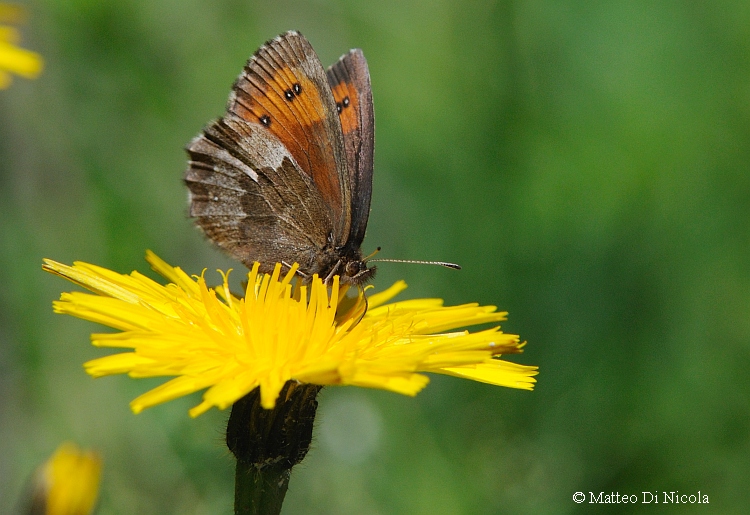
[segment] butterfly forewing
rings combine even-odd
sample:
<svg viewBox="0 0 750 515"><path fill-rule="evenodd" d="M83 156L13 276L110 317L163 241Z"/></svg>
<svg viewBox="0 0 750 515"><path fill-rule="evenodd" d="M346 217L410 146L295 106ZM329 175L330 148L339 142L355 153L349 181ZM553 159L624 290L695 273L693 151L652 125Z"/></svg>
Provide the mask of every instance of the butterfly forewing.
<svg viewBox="0 0 750 515"><path fill-rule="evenodd" d="M334 225L334 241L342 246L348 236L350 227L350 188L341 127L333 98L321 63L307 40L296 32L289 32L270 41L260 48L248 62L235 84L226 110L252 123L260 124L282 142L304 173L311 177L330 210Z"/></svg>

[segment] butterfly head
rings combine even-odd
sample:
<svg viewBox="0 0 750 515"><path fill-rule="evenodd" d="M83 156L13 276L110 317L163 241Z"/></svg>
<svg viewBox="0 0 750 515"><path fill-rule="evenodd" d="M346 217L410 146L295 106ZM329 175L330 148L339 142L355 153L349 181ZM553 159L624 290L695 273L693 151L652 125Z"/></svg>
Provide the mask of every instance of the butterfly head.
<svg viewBox="0 0 750 515"><path fill-rule="evenodd" d="M376 271L376 267L368 267L366 261L360 258L358 259L349 260L345 258L340 259L341 267L340 265L341 271L340 279L343 284L350 284L355 286L359 286L363 285L374 277Z"/></svg>
<svg viewBox="0 0 750 515"><path fill-rule="evenodd" d="M359 248L351 248L337 247L333 249L329 248L327 252L322 252L312 257L318 259L303 263L295 271L304 283L309 283L315 275L321 278L325 284L331 285L335 276L339 276L339 284L343 286L350 286L361 287L373 278L377 267L367 265L370 256L363 258ZM285 261L283 263L286 267L291 268L291 264Z"/></svg>

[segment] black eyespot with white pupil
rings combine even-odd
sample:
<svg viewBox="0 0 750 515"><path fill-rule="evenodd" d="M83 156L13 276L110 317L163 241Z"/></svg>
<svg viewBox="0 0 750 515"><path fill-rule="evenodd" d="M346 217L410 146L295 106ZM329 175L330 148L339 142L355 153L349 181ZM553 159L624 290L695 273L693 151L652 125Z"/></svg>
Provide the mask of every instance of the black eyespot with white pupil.
<svg viewBox="0 0 750 515"><path fill-rule="evenodd" d="M297 96L301 93L302 89L299 83L295 83L292 87L291 89L287 89L284 93L286 99L289 101L293 100L295 96Z"/></svg>
<svg viewBox="0 0 750 515"><path fill-rule="evenodd" d="M337 102L336 104L337 112L340 114L344 108L348 108L350 104L350 100L348 96L347 96L343 98L342 102Z"/></svg>
<svg viewBox="0 0 750 515"><path fill-rule="evenodd" d="M270 126L271 121L269 116L265 114L259 118L260 123L267 127Z"/></svg>

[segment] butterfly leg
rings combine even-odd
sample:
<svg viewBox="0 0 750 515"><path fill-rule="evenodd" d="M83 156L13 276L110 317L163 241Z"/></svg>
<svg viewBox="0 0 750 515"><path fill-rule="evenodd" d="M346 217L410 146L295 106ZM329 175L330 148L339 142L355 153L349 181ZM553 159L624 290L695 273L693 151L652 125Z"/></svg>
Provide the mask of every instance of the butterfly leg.
<svg viewBox="0 0 750 515"><path fill-rule="evenodd" d="M329 284L333 277L341 266L343 261L339 260L338 260L331 270L327 276L324 281L324 284Z"/></svg>
<svg viewBox="0 0 750 515"><path fill-rule="evenodd" d="M304 272L302 272L299 268L296 270L296 274L300 276L303 280L308 281L309 281L310 277L309 275ZM281 261L281 264L291 270L292 266L293 265L291 265L285 261Z"/></svg>

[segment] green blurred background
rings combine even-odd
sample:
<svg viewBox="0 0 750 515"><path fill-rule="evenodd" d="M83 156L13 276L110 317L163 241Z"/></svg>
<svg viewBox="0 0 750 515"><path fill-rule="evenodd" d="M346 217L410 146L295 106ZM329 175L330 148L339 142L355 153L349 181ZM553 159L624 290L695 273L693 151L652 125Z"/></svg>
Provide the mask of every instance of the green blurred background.
<svg viewBox="0 0 750 515"><path fill-rule="evenodd" d="M96 325L51 313L51 302L73 286L40 270L42 258L89 261L122 272L148 269L142 257L146 248L190 272L235 266L206 243L187 217L183 147L211 119L222 114L230 86L250 54L264 41L292 27L305 33L327 66L351 47L363 48L372 74L377 129L373 200L365 253L380 245L383 257L450 260L463 264L463 271L382 263L375 285L378 290L403 277L411 286L401 297L440 296L450 304L479 301L511 312L504 329L529 341L525 354L510 359L541 367L537 389L530 393L437 376L417 398L353 388L330 388L323 391L313 450L293 475L284 513L322 514L675 513L687 506L645 504L597 507L572 502L573 492L701 491L710 497L699 513L746 513L750 504L750 169L750 4L743 2L598 3L522 1L241 1L151 0L114 2L37 0L30 3L23 45L44 55L47 68L37 81L17 80L0 98L0 513L10 513L28 475L65 438L99 450L106 459L99 514L231 514L234 466L221 440L227 413L214 410L193 421L187 414L197 395L132 415L127 402L162 381L86 377L80 364L107 353L87 344Z"/></svg>

